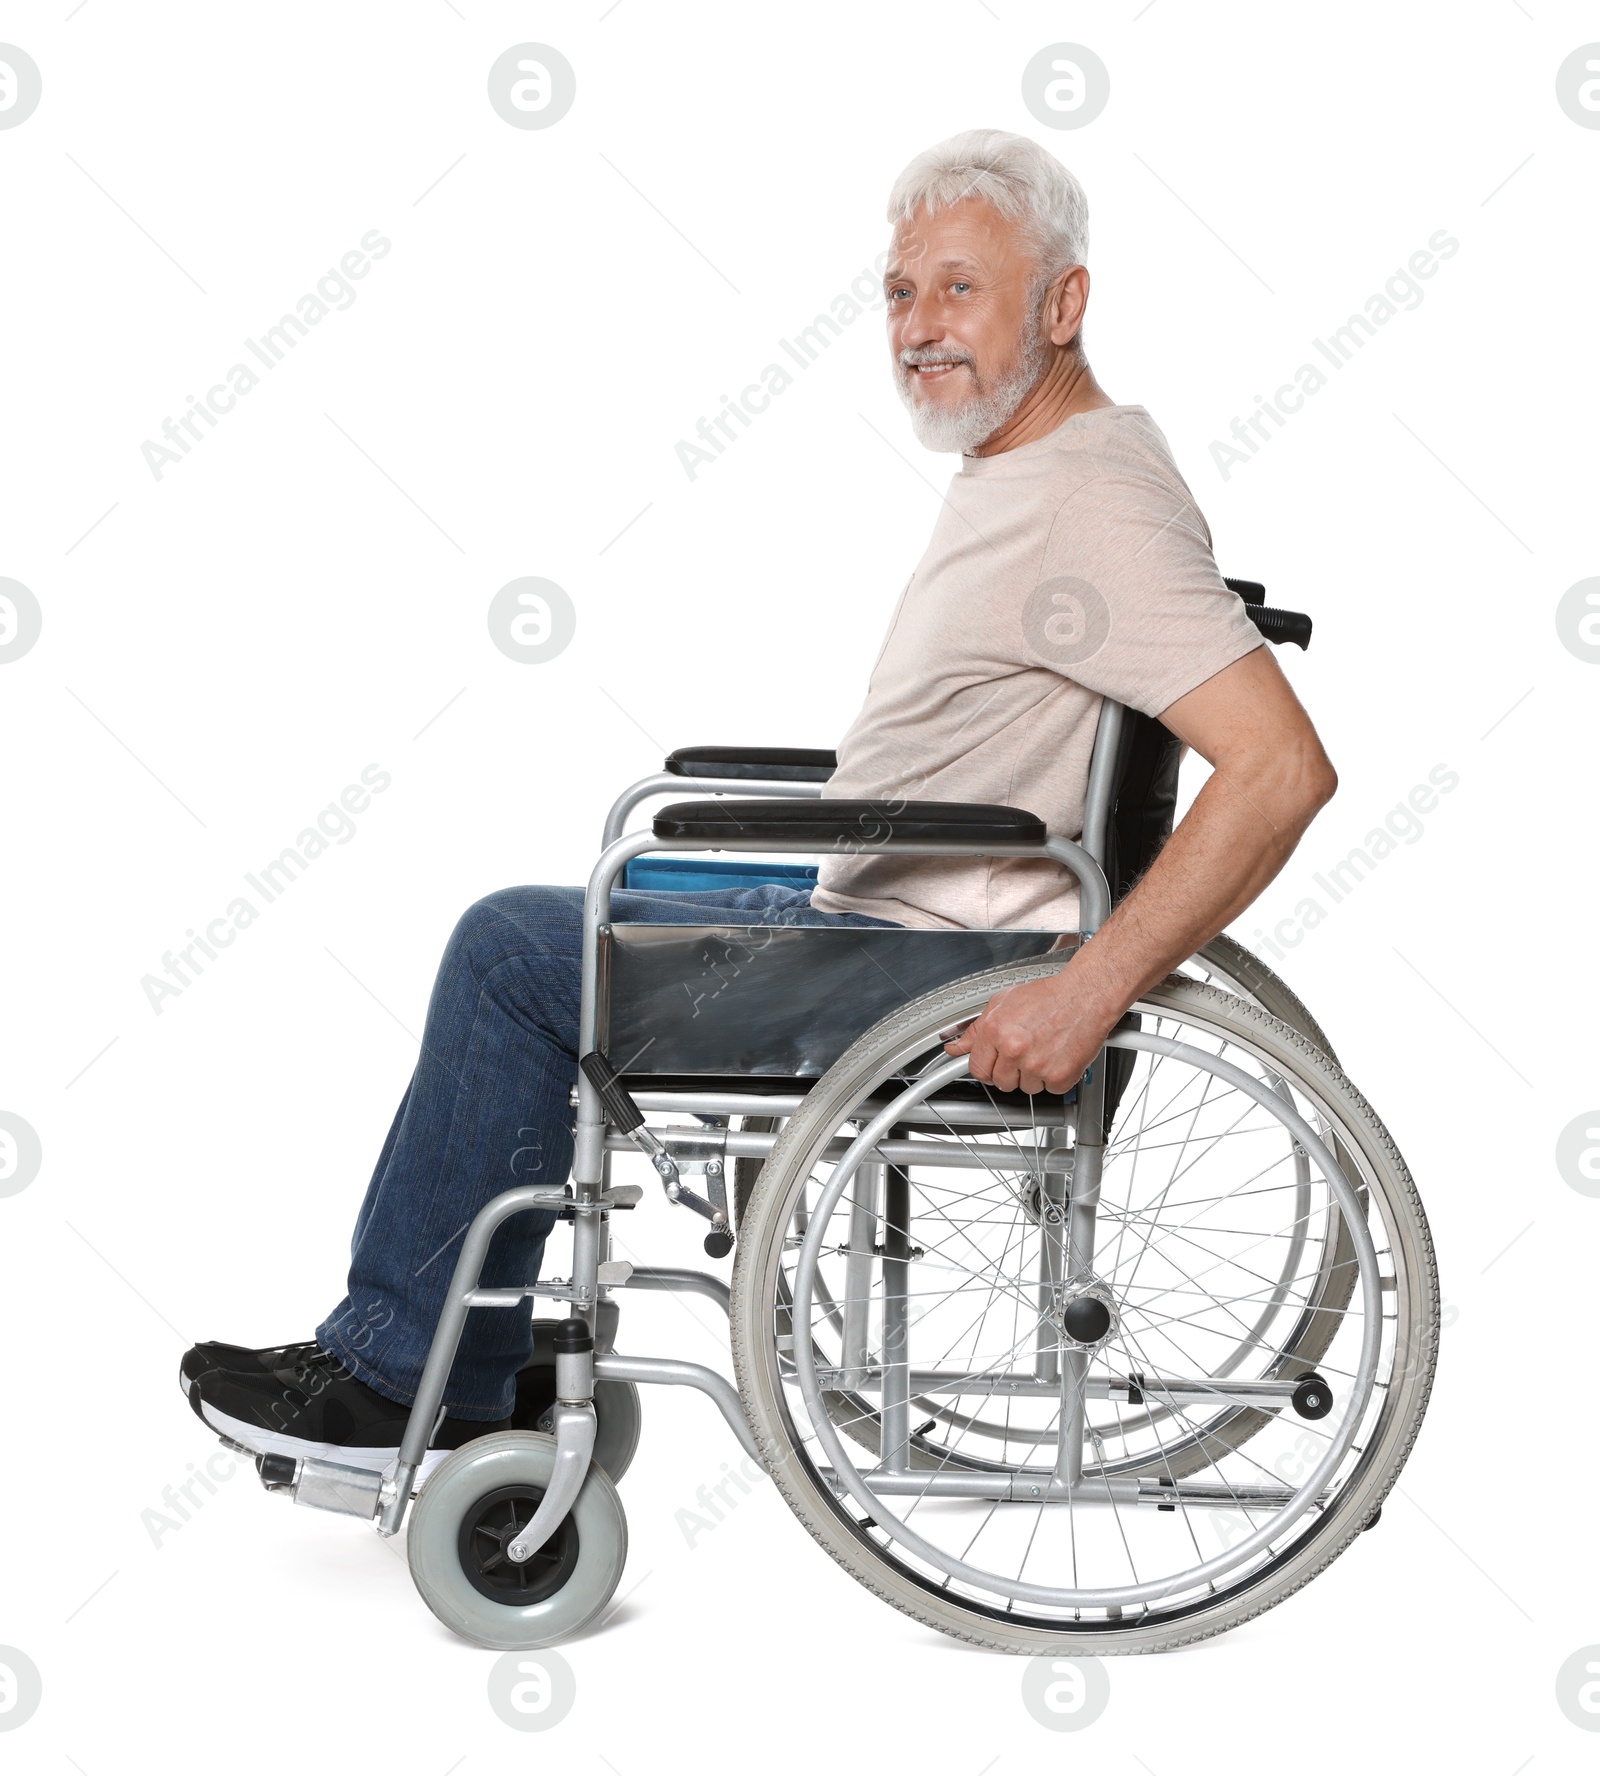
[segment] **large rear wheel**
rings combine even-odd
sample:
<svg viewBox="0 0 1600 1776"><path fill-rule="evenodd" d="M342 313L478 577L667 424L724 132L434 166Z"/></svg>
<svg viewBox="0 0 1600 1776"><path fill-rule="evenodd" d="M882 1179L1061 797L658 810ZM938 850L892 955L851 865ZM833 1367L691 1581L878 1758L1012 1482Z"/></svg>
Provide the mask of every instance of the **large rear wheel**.
<svg viewBox="0 0 1600 1776"><path fill-rule="evenodd" d="M985 1120L938 1035L1003 989L1061 966L1034 960L955 982L874 1026L817 1084L781 1133L745 1212L734 1276L732 1338L741 1390L765 1460L792 1507L835 1559L898 1607L946 1631L1008 1650L1147 1651L1211 1635L1279 1602L1340 1553L1377 1510L1418 1430L1431 1382L1438 1301L1432 1249L1415 1189L1386 1131L1320 1046L1231 993L1176 976L1148 994L1114 1044L1131 1059L1106 1145L1079 1141L1074 1112L1043 1098L1037 1127L1018 1126L1014 1107Z"/></svg>

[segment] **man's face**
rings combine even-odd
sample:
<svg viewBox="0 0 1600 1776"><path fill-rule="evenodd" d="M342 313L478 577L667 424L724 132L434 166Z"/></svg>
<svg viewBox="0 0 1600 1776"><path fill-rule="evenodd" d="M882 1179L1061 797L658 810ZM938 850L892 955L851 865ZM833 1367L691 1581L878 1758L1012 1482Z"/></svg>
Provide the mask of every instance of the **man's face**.
<svg viewBox="0 0 1600 1776"><path fill-rule="evenodd" d="M1006 423L1043 374L1050 356L1050 344L1031 296L1039 268L1013 226L983 201L969 197L930 216L926 210L895 228L885 279L888 335L898 390L909 410L918 439L928 448L943 451L972 451Z"/></svg>

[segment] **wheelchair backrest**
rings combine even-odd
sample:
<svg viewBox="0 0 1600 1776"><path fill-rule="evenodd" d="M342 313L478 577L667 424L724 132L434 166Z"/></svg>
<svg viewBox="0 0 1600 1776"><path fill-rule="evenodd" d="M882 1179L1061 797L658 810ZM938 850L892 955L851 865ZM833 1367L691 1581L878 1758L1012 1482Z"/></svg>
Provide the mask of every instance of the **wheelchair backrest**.
<svg viewBox="0 0 1600 1776"><path fill-rule="evenodd" d="M1125 711L1119 743L1113 805L1100 855L1115 904L1147 869L1173 830L1182 748L1178 739L1155 718L1133 711ZM1086 837L1084 842L1093 852L1097 847Z"/></svg>

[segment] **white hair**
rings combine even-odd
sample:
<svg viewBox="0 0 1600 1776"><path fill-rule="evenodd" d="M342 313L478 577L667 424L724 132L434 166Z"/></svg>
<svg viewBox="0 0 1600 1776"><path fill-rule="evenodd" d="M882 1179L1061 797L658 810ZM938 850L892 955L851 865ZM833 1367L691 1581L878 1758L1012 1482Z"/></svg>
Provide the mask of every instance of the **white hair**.
<svg viewBox="0 0 1600 1776"><path fill-rule="evenodd" d="M898 176L890 195L887 214L891 226L911 221L923 207L932 214L970 196L984 201L1005 218L1020 224L1039 267L1036 287L1039 293L1063 271L1086 262L1088 243L1088 200L1080 183L1058 159L1027 137L995 129L977 129L961 133L920 152Z"/></svg>

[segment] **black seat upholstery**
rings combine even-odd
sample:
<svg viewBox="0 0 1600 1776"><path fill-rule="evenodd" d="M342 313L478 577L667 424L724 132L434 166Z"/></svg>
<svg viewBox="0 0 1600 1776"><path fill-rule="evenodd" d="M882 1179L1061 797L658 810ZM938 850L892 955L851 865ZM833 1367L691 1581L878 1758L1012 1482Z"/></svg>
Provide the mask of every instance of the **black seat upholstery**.
<svg viewBox="0 0 1600 1776"><path fill-rule="evenodd" d="M706 925L616 923L601 934L601 969L608 986L603 1005L597 1008L596 1043L627 1075L776 1078L816 1078L826 1071L866 1028L916 998L969 974L1058 952L1063 966L1076 946L1076 936L1041 930L977 930L717 923L708 908Z"/></svg>
<svg viewBox="0 0 1600 1776"><path fill-rule="evenodd" d="M1048 833L1042 820L1027 810L984 804L823 799L788 800L740 799L733 801L703 801L672 804L656 813L653 832L659 840L733 840L824 845L880 842L888 840L1043 846Z"/></svg>

